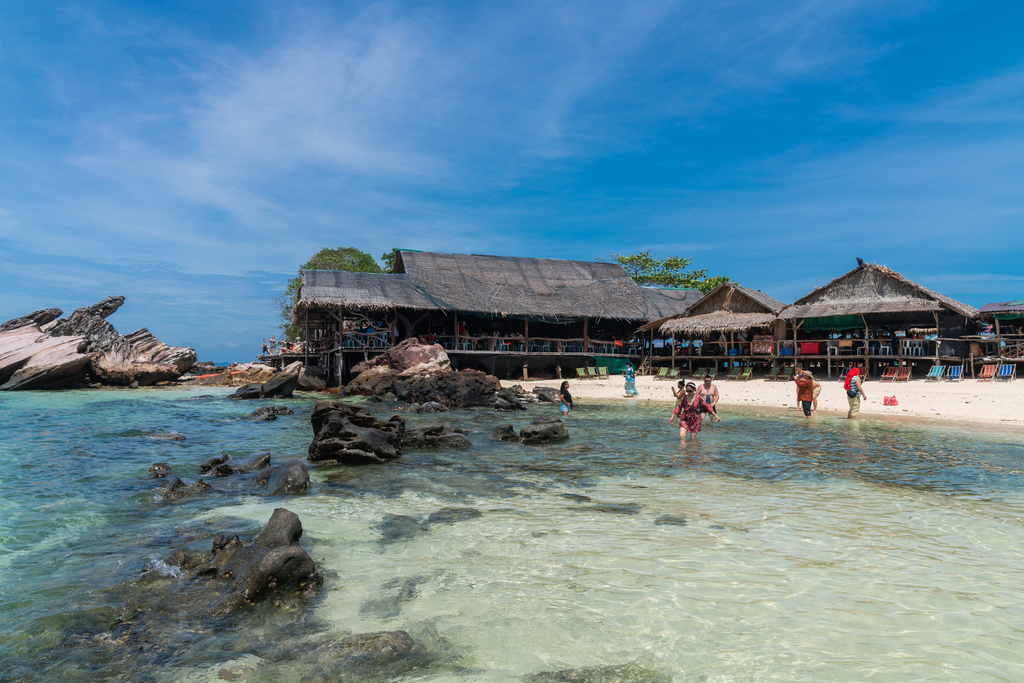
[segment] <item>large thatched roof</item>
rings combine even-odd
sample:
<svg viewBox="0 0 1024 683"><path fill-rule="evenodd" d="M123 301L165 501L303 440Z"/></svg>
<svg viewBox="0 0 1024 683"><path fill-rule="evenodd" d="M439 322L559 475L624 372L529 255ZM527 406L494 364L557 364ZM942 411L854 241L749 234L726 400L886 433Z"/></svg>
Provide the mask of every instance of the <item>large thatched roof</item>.
<svg viewBox="0 0 1024 683"><path fill-rule="evenodd" d="M911 281L885 266L874 264L864 264L812 292L782 310L778 317L788 320L831 316L882 313L918 313L948 311L953 314L973 318L978 314L974 308L945 296Z"/></svg>
<svg viewBox="0 0 1024 683"><path fill-rule="evenodd" d="M664 335L681 335L691 337L702 337L714 332L726 333L733 332L744 332L754 329L770 326L785 304L762 292L730 283L723 283L694 303L683 313L656 320L642 327L639 331L657 330Z"/></svg>
<svg viewBox="0 0 1024 683"><path fill-rule="evenodd" d="M407 275L365 273L330 270L301 270L302 284L299 302L295 309L296 313L316 306L335 306L372 311L380 311L397 307L428 310L442 307L439 303L431 300L417 287Z"/></svg>
<svg viewBox="0 0 1024 683"><path fill-rule="evenodd" d="M396 308L430 309L491 315L527 317L559 322L591 318L637 321L650 320L669 312L684 310L693 293L646 292L638 286L618 264L550 259L399 251L396 258L396 274L371 274L334 271L302 271L303 283L295 315L311 307L343 306L347 308L377 310Z"/></svg>
<svg viewBox="0 0 1024 683"><path fill-rule="evenodd" d="M645 286L639 289L647 300L648 308L648 319L660 319L684 313L688 308L701 299L704 295L700 290L692 289L666 289Z"/></svg>

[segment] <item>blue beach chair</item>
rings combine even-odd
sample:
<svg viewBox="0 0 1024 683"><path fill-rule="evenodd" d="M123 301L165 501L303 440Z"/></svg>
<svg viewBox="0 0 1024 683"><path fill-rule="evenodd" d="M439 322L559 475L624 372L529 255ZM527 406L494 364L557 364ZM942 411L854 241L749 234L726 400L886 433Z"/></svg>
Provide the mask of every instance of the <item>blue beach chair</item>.
<svg viewBox="0 0 1024 683"><path fill-rule="evenodd" d="M963 365L958 366L949 366L947 371L946 378L947 381L962 381L963 369Z"/></svg>
<svg viewBox="0 0 1024 683"><path fill-rule="evenodd" d="M926 375L925 378L927 380L940 380L943 376L945 370L945 366L938 364L933 366Z"/></svg>
<svg viewBox="0 0 1024 683"><path fill-rule="evenodd" d="M996 380L1011 381L1015 378L1015 364L1010 363L1008 364L1001 364L995 376Z"/></svg>

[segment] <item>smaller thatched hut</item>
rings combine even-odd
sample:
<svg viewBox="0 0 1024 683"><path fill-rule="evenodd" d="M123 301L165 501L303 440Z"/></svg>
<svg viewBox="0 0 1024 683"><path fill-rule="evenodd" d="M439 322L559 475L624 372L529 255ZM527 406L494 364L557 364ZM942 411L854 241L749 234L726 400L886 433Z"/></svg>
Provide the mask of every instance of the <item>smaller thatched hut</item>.
<svg viewBox="0 0 1024 683"><path fill-rule="evenodd" d="M714 289L692 305L682 314L672 316L653 322L640 329L655 329L665 336L674 336L686 338L706 338L713 333L725 335L750 332L759 329L771 329L778 314L786 305L761 291L740 286L734 283L723 283Z"/></svg>

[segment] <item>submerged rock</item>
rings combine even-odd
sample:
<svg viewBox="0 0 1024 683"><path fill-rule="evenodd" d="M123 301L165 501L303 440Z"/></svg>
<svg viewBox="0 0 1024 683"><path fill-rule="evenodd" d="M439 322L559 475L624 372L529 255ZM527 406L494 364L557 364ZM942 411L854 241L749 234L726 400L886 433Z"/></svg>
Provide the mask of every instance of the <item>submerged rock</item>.
<svg viewBox="0 0 1024 683"><path fill-rule="evenodd" d="M259 408L249 414L249 417L254 419L269 415L277 416L284 415L293 415L295 411L290 408L285 406L266 406Z"/></svg>
<svg viewBox="0 0 1024 683"><path fill-rule="evenodd" d="M199 474L206 474L210 472L215 468L220 465L227 462L230 458L230 454L225 451L221 451L219 454L203 462L199 467Z"/></svg>
<svg viewBox="0 0 1024 683"><path fill-rule="evenodd" d="M686 516L679 514L666 514L657 518L653 523L656 525L665 525L686 526L688 522Z"/></svg>
<svg viewBox="0 0 1024 683"><path fill-rule="evenodd" d="M449 424L435 423L406 429L402 441L402 448L443 448L453 450L464 450L471 447L471 443L462 430Z"/></svg>
<svg viewBox="0 0 1024 683"><path fill-rule="evenodd" d="M436 402L427 402L417 407L416 412L419 414L425 414L445 412L449 412L448 408L440 403Z"/></svg>
<svg viewBox="0 0 1024 683"><path fill-rule="evenodd" d="M523 677L524 683L670 683L673 677L647 669L635 663L619 665L543 672L528 675Z"/></svg>
<svg viewBox="0 0 1024 683"><path fill-rule="evenodd" d="M459 522L482 517L482 513L478 510L474 508L455 508L447 507L430 514L427 519L427 525L448 524L453 524Z"/></svg>
<svg viewBox="0 0 1024 683"><path fill-rule="evenodd" d="M151 478L164 478L168 476L172 473L172 469L169 464L160 462L162 463L155 463L150 467L149 472Z"/></svg>
<svg viewBox="0 0 1024 683"><path fill-rule="evenodd" d="M520 431L520 437L523 443L529 445L545 444L563 442L570 438L568 429L561 419L550 417L542 417L534 420Z"/></svg>
<svg viewBox="0 0 1024 683"><path fill-rule="evenodd" d="M403 436L405 432L405 420L393 415L388 422L382 422L362 408L340 401L320 401L315 407L311 416L314 437L309 447L308 460L312 462L333 462L341 464L358 465L384 461L400 457Z"/></svg>

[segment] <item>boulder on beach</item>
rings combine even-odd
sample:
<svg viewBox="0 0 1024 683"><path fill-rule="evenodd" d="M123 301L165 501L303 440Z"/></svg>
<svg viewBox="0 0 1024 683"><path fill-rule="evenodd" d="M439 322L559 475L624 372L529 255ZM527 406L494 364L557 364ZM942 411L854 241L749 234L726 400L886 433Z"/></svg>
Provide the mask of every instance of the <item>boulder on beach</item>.
<svg viewBox="0 0 1024 683"><path fill-rule="evenodd" d="M423 344L413 337L403 341L374 358L360 363L352 367L352 373L356 375L373 368L385 367L399 372L410 371L414 373L425 373L446 372L451 369L450 359L441 344Z"/></svg>
<svg viewBox="0 0 1024 683"><path fill-rule="evenodd" d="M568 429L562 420L552 417L542 417L534 420L528 425L520 430L520 438L523 444L530 445L536 445L563 442L570 438Z"/></svg>
<svg viewBox="0 0 1024 683"><path fill-rule="evenodd" d="M364 409L341 401L322 401L317 403L311 416L314 437L309 447L308 460L312 462L334 462L340 464L357 464L378 463L400 457L402 438L405 432L405 420L395 415L386 422L380 421Z"/></svg>
<svg viewBox="0 0 1024 683"><path fill-rule="evenodd" d="M500 381L495 377L476 370L464 370L457 372L443 372L431 374L410 374L402 373L394 379L391 390L401 402L422 404L432 402L439 403L450 408L456 408L492 405L496 394L500 388Z"/></svg>

